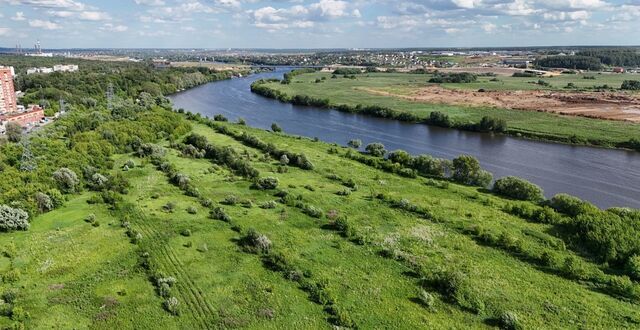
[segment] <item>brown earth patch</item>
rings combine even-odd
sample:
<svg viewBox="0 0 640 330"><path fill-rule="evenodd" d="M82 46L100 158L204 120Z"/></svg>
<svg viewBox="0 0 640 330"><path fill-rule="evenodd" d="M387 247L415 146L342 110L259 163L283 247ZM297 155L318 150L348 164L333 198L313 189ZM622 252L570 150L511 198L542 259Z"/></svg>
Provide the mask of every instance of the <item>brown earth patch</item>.
<svg viewBox="0 0 640 330"><path fill-rule="evenodd" d="M408 95L403 95L370 88L355 88L359 90L378 95L391 96L422 103L437 103L453 105L474 106L486 106L507 109L556 113L566 115L603 119L635 122L640 123L640 97L624 93L608 92L580 92L536 91L489 91L481 92L477 91L446 89L436 85L432 85L419 89Z"/></svg>

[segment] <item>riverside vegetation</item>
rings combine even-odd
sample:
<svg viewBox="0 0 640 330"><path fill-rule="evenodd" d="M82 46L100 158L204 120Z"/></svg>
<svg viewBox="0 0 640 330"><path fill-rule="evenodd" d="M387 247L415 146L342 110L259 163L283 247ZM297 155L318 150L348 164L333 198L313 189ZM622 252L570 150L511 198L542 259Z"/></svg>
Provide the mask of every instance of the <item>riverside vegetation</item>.
<svg viewBox="0 0 640 330"><path fill-rule="evenodd" d="M388 152L383 144L371 144L363 154L356 139L346 147L228 122L222 115L213 120L172 108L159 93L149 104L117 86L120 102L128 106L107 108L103 89L85 96L95 98L96 105L72 104L68 116L32 135L2 145L0 205L1 292L0 326L15 328L81 327L86 328L151 328L161 324L166 328L375 328L637 328L640 322L637 312L640 301L640 211L620 208L601 210L572 196L560 195L544 201L540 188L519 178L502 178L491 187L491 177L473 157L462 155L454 160L412 155L400 150ZM151 78L164 73L147 69Z"/></svg>
<svg viewBox="0 0 640 330"><path fill-rule="evenodd" d="M566 85L575 89L594 90L620 88L631 90L636 84L634 76L626 75L569 74L547 79L539 79L535 84L531 84L531 77L496 77L491 75L477 76L466 73L450 74L428 74L361 72L356 70L347 74L336 74L321 72L311 69L298 69L286 75L284 80L273 79L256 81L252 86L252 91L261 95L297 105L331 108L341 111L445 127L484 132L496 132L510 135L565 143L640 150L640 124L628 122L566 116L543 112L502 109L485 106L465 106L421 103L391 96L372 94L367 89L381 89L403 95L430 82L439 83L445 88L479 90L527 90L532 89L555 90L566 90Z"/></svg>

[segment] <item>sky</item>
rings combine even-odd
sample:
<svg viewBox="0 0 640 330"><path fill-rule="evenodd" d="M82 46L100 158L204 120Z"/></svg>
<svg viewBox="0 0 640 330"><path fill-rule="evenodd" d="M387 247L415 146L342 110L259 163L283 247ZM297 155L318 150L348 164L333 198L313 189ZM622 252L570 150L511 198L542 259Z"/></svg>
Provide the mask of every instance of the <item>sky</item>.
<svg viewBox="0 0 640 330"><path fill-rule="evenodd" d="M311 0L114 0L105 1L85 0L0 0L0 47L14 47L19 43L24 48L31 47L39 39L44 48L335 48L456 47L489 47L574 45L640 45L640 0L414 0L410 1L376 0L369 1Z"/></svg>

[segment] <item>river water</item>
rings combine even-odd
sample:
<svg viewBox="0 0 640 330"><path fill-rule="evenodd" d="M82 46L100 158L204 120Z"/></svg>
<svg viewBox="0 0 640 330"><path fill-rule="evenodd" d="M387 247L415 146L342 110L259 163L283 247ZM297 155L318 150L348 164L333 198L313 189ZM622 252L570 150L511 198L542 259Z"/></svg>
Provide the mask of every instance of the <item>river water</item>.
<svg viewBox="0 0 640 330"><path fill-rule="evenodd" d="M276 121L286 133L318 138L324 141L345 145L350 139L361 139L364 145L374 142L382 142L388 150L402 149L414 154L429 154L435 157L452 159L461 154L473 155L479 159L483 167L493 173L495 178L511 175L522 177L542 187L547 197L563 192L580 197L604 208L618 206L640 208L640 152L583 147L533 141L498 135L475 133L402 122L318 108L294 106L270 99L251 93L250 86L253 81L264 78L281 78L288 68L278 68L275 72L263 73L247 77L211 83L170 96L176 107L212 117L216 114L222 114L233 121L241 117L251 126L267 129Z"/></svg>

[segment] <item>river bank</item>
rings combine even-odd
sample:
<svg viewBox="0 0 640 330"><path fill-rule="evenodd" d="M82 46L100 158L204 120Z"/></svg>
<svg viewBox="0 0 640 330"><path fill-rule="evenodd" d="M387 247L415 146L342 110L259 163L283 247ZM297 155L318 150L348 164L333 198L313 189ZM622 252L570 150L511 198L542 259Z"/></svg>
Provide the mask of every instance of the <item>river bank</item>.
<svg viewBox="0 0 640 330"><path fill-rule="evenodd" d="M252 91L261 95L297 105L311 105L323 108L329 108L344 112L357 113L415 123L419 123L469 131L496 132L502 134L536 140L575 145L581 145L611 148L640 150L640 125L629 122L608 120L601 120L572 116L564 116L543 112L501 109L490 107L477 107L416 102L406 99L366 92L367 88L390 89L397 88L405 93L406 84L416 84L416 75L398 74L383 74L360 76L356 79L333 78L327 73L307 73L300 75L295 75L289 84L283 84L276 80L266 81L256 81L252 86ZM484 118L490 119L490 123L500 121L507 124L499 127L482 125ZM446 116L446 121L441 120L441 116L434 118L432 112Z"/></svg>
<svg viewBox="0 0 640 330"><path fill-rule="evenodd" d="M640 153L630 151L558 144L521 139L499 134L487 134L449 129L336 111L328 109L287 104L252 93L249 86L256 80L281 78L291 68L277 68L276 72L262 73L246 78L239 78L208 84L170 96L176 108L181 108L210 117L220 113L232 121L243 118L248 125L269 130L273 122L278 123L286 133L320 139L327 142L345 146L350 139L361 139L364 145L375 142L383 143L389 151L403 149L413 155L426 154L441 158L452 159L462 154L469 154L479 159L483 167L494 174L495 178L510 176L522 177L544 188L546 197L550 197L557 193L568 193L589 201L603 208L615 206L640 207Z"/></svg>

